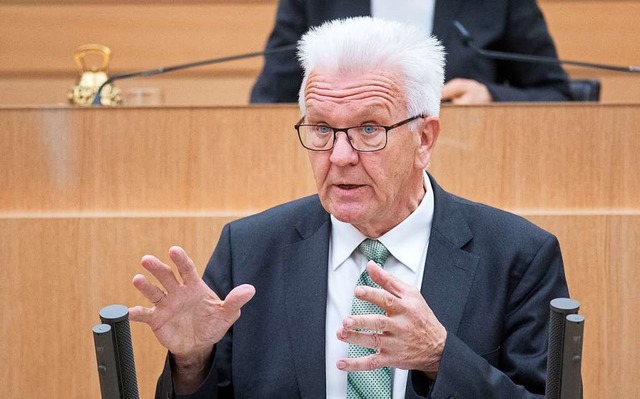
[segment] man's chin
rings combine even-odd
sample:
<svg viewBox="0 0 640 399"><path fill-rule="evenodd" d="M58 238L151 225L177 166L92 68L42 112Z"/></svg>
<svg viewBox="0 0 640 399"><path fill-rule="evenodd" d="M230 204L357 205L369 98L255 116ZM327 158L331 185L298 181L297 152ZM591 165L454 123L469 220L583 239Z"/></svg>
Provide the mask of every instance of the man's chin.
<svg viewBox="0 0 640 399"><path fill-rule="evenodd" d="M329 206L328 212L341 222L353 224L358 224L358 222L363 220L365 212L360 205L354 206L347 206L343 205L337 206Z"/></svg>

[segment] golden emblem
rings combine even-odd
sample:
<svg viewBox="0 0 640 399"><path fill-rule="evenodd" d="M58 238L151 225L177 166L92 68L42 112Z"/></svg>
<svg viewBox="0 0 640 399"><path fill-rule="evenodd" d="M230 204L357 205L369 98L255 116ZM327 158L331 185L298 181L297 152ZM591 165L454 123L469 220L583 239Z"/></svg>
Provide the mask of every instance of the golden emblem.
<svg viewBox="0 0 640 399"><path fill-rule="evenodd" d="M92 104L97 91L101 85L105 83L109 78L107 73L111 54L111 50L106 46L98 44L89 44L78 47L74 55L75 62L79 69L80 75L75 86L69 90L68 97L70 103L76 105L88 106ZM110 82L101 90L100 104L109 106L120 105L122 101L119 89L115 88ZM86 66L85 57L90 54L97 54L102 57L102 61L100 65Z"/></svg>

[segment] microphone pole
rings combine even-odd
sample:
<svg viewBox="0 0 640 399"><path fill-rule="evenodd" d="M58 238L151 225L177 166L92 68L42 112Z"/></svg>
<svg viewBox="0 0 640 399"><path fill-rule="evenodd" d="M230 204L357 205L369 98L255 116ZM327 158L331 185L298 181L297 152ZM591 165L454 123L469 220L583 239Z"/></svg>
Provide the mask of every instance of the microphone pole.
<svg viewBox="0 0 640 399"><path fill-rule="evenodd" d="M594 63L568 60L562 60L552 57L512 53L488 50L482 49L475 44L469 32L458 20L452 22L460 34L465 45L469 46L472 50L481 55L488 58L493 59L534 63L540 63L556 65L561 64L572 65L582 67L609 70L620 72L640 73L640 66L620 66Z"/></svg>
<svg viewBox="0 0 640 399"><path fill-rule="evenodd" d="M104 87L117 80L129 79L130 78L152 76L190 68L227 62L231 61L262 56L294 50L297 45L293 44L291 45L282 46L259 52L255 52L211 59L184 64L165 67L161 67L142 71L117 74L110 77L99 87L92 102L92 106L101 106L101 94Z"/></svg>

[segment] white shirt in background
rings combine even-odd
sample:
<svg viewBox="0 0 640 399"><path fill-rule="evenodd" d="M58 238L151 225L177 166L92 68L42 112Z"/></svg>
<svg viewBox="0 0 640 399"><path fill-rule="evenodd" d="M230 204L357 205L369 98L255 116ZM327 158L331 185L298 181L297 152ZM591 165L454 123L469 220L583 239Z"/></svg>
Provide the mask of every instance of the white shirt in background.
<svg viewBox="0 0 640 399"><path fill-rule="evenodd" d="M423 30L428 34L432 34L435 4L435 0L371 0L371 11L373 17L411 24Z"/></svg>

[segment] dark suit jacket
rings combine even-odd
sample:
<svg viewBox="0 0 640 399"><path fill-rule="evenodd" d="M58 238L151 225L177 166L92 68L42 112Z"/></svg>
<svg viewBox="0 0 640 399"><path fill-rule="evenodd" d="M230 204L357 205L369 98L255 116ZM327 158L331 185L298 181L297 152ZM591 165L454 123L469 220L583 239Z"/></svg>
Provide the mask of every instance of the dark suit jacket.
<svg viewBox="0 0 640 399"><path fill-rule="evenodd" d="M496 101L564 101L570 99L567 75L560 66L507 61L497 61L479 56L463 43L452 22L457 19L469 30L477 45L481 48L516 53L556 57L556 50L541 12L534 0L436 0L433 34L441 40L447 51L446 80L460 77L473 79L486 85ZM293 44L310 28L332 19L371 14L370 0L280 0L274 28L268 40L267 49ZM297 102L298 93L302 79L302 72L296 60L294 51L265 56L265 65L252 90L250 101L255 103L284 102Z"/></svg>
<svg viewBox="0 0 640 399"><path fill-rule="evenodd" d="M525 391L543 395L546 371L546 355L550 299L568 296L559 245L555 237L517 216L456 197L442 190L433 179L435 208L421 292L448 333L438 376L435 383L419 372L410 372L406 397L459 398L510 398L539 397ZM214 366L208 378L194 398L325 398L325 322L327 291L328 253L331 223L317 196L310 196L228 224L224 228L217 246L204 274L205 281L222 297L238 284L249 283L256 287L255 297L243 308L241 316L224 339L215 347ZM158 383L157 398L168 398L173 390L168 362Z"/></svg>

